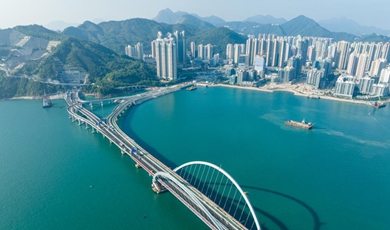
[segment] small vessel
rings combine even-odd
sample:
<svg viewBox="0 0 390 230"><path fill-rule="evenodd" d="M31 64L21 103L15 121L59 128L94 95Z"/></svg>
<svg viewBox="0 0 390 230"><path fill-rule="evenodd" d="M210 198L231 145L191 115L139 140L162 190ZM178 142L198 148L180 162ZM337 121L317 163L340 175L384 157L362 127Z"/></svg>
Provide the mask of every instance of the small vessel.
<svg viewBox="0 0 390 230"><path fill-rule="evenodd" d="M373 105L375 109L378 109L386 106L386 104L384 103L379 102L375 102Z"/></svg>
<svg viewBox="0 0 390 230"><path fill-rule="evenodd" d="M195 90L198 88L194 85L189 87L185 90L187 90L190 91Z"/></svg>
<svg viewBox="0 0 390 230"><path fill-rule="evenodd" d="M285 121L285 124L288 125L304 129L311 129L314 125L314 123L310 122L306 123L304 118L301 122L290 120Z"/></svg>
<svg viewBox="0 0 390 230"><path fill-rule="evenodd" d="M51 102L49 98L47 97L45 91L44 94L42 98L42 106L43 108L47 108L51 107Z"/></svg>

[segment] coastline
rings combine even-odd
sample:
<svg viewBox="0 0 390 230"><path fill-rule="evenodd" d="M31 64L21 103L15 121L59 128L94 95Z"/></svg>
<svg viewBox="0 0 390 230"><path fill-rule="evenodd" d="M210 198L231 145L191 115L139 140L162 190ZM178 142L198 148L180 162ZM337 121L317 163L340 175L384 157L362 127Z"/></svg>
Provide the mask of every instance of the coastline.
<svg viewBox="0 0 390 230"><path fill-rule="evenodd" d="M287 92L292 93L296 96L305 97L312 99L320 99L331 100L335 101L352 103L365 105L372 106L372 103L368 101L364 101L351 99L332 97L333 96L318 95L314 94L311 92L305 93L301 91L294 90L293 88L286 88L286 86L282 85L271 84L266 86L260 87L256 87L240 86L236 85L218 84L210 85L203 83L197 83L197 85L201 86L216 87L220 87L233 88L247 90L251 90L256 91L273 93L276 92ZM385 104L390 103L390 99L388 99L383 101Z"/></svg>
<svg viewBox="0 0 390 230"><path fill-rule="evenodd" d="M42 99L42 96L22 96L18 97L14 97L7 99L3 99L6 100L38 100ZM48 98L51 100L59 100L64 98L65 96L65 94L58 94L54 95L48 95Z"/></svg>

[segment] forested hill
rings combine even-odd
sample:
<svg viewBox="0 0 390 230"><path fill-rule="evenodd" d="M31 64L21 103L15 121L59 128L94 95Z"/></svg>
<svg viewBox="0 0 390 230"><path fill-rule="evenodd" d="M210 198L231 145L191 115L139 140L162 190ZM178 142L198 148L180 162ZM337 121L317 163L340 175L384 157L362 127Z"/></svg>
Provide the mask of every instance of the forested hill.
<svg viewBox="0 0 390 230"><path fill-rule="evenodd" d="M142 61L119 55L113 51L99 44L71 37L68 37L62 41L52 53L40 61L33 61L29 62L22 68L19 71L27 75L35 75L43 81L49 78L54 80L58 79L60 71L62 71L64 65L68 65L85 70L89 75L87 84L93 86L87 87L89 91L101 94L102 96L113 93L112 89L119 86L123 86L135 84L143 84L154 85L158 84L155 67Z"/></svg>

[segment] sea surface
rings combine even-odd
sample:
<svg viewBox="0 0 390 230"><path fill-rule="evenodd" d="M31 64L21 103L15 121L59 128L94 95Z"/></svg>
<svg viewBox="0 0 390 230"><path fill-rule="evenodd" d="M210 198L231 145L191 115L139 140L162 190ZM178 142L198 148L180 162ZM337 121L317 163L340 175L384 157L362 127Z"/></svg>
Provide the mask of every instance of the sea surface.
<svg viewBox="0 0 390 230"><path fill-rule="evenodd" d="M268 229L314 230L319 229L345 230L388 229L390 204L390 106L376 110L364 105L324 100L309 99L282 92L272 93L217 87L203 88L192 91L181 91L158 98L132 108L121 122L122 129L149 151L169 166L174 167L190 161L201 160L213 163L221 167L234 177L248 195L261 223ZM207 229L206 225L174 197L168 193L157 195L151 189L151 177L141 169L136 169L131 158L121 155L119 149L102 136L72 122L68 117L65 101L55 101L51 109L41 109L41 101L2 101L0 105L0 229ZM315 121L313 130L302 130L284 125L286 119ZM92 109L101 117L107 116L114 106L96 107Z"/></svg>

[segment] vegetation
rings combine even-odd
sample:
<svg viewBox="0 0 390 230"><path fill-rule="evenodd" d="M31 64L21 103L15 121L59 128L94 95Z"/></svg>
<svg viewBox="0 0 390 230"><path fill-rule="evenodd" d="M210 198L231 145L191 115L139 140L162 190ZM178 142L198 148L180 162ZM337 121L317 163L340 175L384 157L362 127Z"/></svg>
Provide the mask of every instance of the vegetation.
<svg viewBox="0 0 390 230"><path fill-rule="evenodd" d="M21 33L25 35L39 38L43 38L49 40L60 40L64 38L64 36L54 31L48 29L42 26L38 25L30 25L26 26L17 26L12 29L18 31Z"/></svg>
<svg viewBox="0 0 390 230"><path fill-rule="evenodd" d="M5 99L14 97L25 96L41 96L44 92L49 93L55 93L61 90L61 87L53 85L40 83L26 78L7 77L3 71L0 71L0 99Z"/></svg>
<svg viewBox="0 0 390 230"><path fill-rule="evenodd" d="M186 32L186 36L193 36L199 29L191 25L180 24L170 25L156 22L152 20L136 18L122 21L115 21L103 22L98 25L88 21L77 27L69 27L64 30L64 34L85 40L95 42L107 47L120 54L124 54L125 45L133 45L139 42L143 43L145 53L151 53L150 42L156 38L159 30L164 34L178 30L178 31L185 30Z"/></svg>
<svg viewBox="0 0 390 230"><path fill-rule="evenodd" d="M203 44L205 45L211 43L214 47L214 53L220 53L220 55L226 54L225 53L227 44L231 43L233 44L237 43L238 44L246 43L246 36L242 35L239 34L227 28L223 27L217 27L219 28L214 28L200 31L196 35L191 37L187 39L188 44L189 43L193 41L197 44Z"/></svg>
<svg viewBox="0 0 390 230"><path fill-rule="evenodd" d="M176 21L176 24L181 24L192 25L200 29L207 29L214 28L215 26L194 16L189 14L186 14L184 15Z"/></svg>
<svg viewBox="0 0 390 230"><path fill-rule="evenodd" d="M88 82L93 85L84 89L90 92L98 93L102 96L112 94L115 87L139 84L157 85L158 81L156 77L156 70L153 66L142 61L133 59L126 56L120 56L113 51L105 47L98 44L70 37L68 37L56 48L54 52L40 62L34 61L28 62L19 72L29 75L35 75L42 80L50 78L59 80L59 73L62 71L64 63L65 64L85 70L89 75Z"/></svg>

